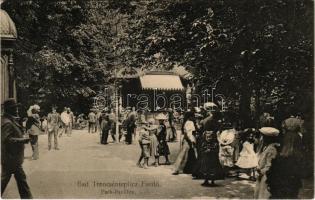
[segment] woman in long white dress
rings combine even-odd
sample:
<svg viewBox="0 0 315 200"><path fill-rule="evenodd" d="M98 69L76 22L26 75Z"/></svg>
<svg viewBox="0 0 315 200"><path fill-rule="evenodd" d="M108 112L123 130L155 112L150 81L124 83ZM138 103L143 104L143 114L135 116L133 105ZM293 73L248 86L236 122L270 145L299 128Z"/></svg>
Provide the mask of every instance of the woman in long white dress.
<svg viewBox="0 0 315 200"><path fill-rule="evenodd" d="M270 168L272 163L272 161L277 155L277 148L279 145L277 142L277 136L279 135L279 131L277 129L268 127L270 130L273 129L273 131L270 131L267 129L264 130L264 128L260 129L260 131L263 135L263 143L262 147L258 152L258 164L257 169L258 177L256 183L255 191L254 196L255 199L266 199L270 198L271 195L269 191L268 192L268 187L266 182L267 178L266 173Z"/></svg>
<svg viewBox="0 0 315 200"><path fill-rule="evenodd" d="M193 134L193 133L196 129L195 128L194 121L193 123L194 113L192 112L186 112L184 117L184 121L182 129L184 136L182 143L182 146L174 165L174 170L173 175L177 175L184 172L184 170L189 159L189 151L194 148L195 144L196 144L196 140Z"/></svg>

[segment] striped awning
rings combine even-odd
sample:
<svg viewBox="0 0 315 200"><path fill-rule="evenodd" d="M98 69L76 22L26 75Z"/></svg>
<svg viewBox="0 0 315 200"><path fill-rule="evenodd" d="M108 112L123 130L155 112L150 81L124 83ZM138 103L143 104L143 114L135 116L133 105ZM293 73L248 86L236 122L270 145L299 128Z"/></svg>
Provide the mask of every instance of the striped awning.
<svg viewBox="0 0 315 200"><path fill-rule="evenodd" d="M179 76L178 75L164 74L145 74L147 75L140 76L140 80L142 89L147 90L184 90L184 88L181 81Z"/></svg>

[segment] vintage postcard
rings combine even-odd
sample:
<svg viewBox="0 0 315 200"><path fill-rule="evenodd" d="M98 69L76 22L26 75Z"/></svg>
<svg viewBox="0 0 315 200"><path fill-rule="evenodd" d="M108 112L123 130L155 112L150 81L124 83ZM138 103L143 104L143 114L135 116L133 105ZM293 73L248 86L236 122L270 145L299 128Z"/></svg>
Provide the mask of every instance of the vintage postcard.
<svg viewBox="0 0 315 200"><path fill-rule="evenodd" d="M314 0L97 0L1 0L1 7L1 172L1 198L6 199L216 199L314 199L314 6Z"/></svg>

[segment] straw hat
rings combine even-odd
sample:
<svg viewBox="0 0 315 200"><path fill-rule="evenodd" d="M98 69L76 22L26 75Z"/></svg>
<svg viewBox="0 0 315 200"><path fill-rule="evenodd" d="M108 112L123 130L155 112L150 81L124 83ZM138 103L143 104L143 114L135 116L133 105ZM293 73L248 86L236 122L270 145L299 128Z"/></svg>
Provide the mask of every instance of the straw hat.
<svg viewBox="0 0 315 200"><path fill-rule="evenodd" d="M278 129L271 127L263 127L258 130L263 134L263 135L275 137L279 135L280 131Z"/></svg>
<svg viewBox="0 0 315 200"><path fill-rule="evenodd" d="M220 135L218 139L221 144L226 145L230 144L234 141L235 137L235 130L231 129L227 130L224 130Z"/></svg>
<svg viewBox="0 0 315 200"><path fill-rule="evenodd" d="M38 110L40 110L40 106L36 104L34 104L33 107L33 109Z"/></svg>
<svg viewBox="0 0 315 200"><path fill-rule="evenodd" d="M208 102L204 103L204 109L208 110L209 109L213 107L217 107L217 105L215 103L211 102Z"/></svg>

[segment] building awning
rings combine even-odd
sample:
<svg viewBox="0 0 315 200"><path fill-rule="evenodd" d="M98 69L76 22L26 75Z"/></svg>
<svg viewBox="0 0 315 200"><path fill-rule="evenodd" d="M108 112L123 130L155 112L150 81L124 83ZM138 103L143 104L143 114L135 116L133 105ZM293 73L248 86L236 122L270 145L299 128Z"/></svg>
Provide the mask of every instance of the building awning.
<svg viewBox="0 0 315 200"><path fill-rule="evenodd" d="M146 74L142 76L140 76L140 80L142 89L147 90L184 90L184 88L181 81L179 76L178 75L168 74Z"/></svg>

